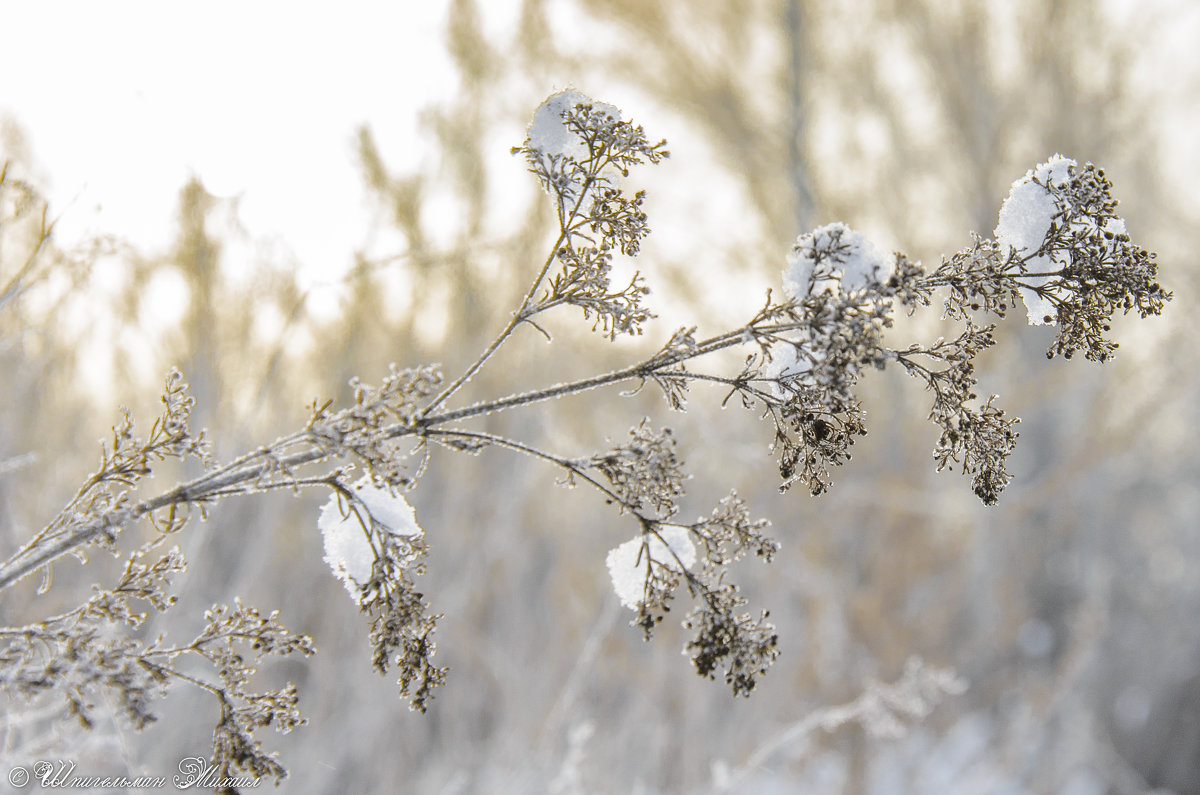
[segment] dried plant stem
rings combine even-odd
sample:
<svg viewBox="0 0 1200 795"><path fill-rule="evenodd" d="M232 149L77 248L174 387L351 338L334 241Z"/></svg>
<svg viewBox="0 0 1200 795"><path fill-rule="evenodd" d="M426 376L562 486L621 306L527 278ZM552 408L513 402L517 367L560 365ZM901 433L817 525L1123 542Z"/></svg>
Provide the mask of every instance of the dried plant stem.
<svg viewBox="0 0 1200 795"><path fill-rule="evenodd" d="M480 402L460 409L424 418L421 422L429 426L458 421L480 415L493 413L511 408L550 400L629 380L644 380L670 367L704 355L745 343L751 326L747 326L704 340L688 351L662 353L631 366L604 374L512 395L497 400ZM801 327L801 322L756 327L761 334L792 330ZM684 378L697 377L690 373L671 373Z"/></svg>
<svg viewBox="0 0 1200 795"><path fill-rule="evenodd" d="M555 252L566 236L566 232L561 232L552 251L547 257L537 277L522 300L521 305L504 328L476 360L454 381L448 386L423 409L422 416L426 416L451 397L472 378L511 335L520 324L532 317L528 312L529 305L538 288L555 259Z"/></svg>
<svg viewBox="0 0 1200 795"><path fill-rule="evenodd" d="M466 384L484 365L512 334L521 323L529 320L536 314L549 308L543 305L534 311L530 311L531 303L557 257L559 247L569 240L575 229L568 229L566 218L573 218L579 214L579 210L594 181L594 174L586 182L569 214L564 218L560 210L560 232L536 277L525 294L518 309L514 313L506 326L472 364L465 371L430 402L420 413L423 418L440 406Z"/></svg>
<svg viewBox="0 0 1200 795"><path fill-rule="evenodd" d="M174 505L198 504L251 487L259 490L296 487L295 479L265 483L261 479L273 470L288 470L332 458L333 454L317 444L318 440L310 431L293 434L242 456L225 466L182 484L156 497L113 511L60 531L57 535L45 534L38 543L26 546L0 565L0 590L6 588L45 565L102 536L114 536L120 529L145 516ZM688 360L743 343L750 327L745 327L704 340L690 350L662 353L631 366L596 376L508 396L437 414L426 414L410 424L398 423L386 430L385 436L392 439L423 435L427 430L474 417L550 400L629 380L643 380L658 372ZM770 333L795 329L798 324L788 323L757 327L760 332ZM307 449L281 456L281 451L303 444Z"/></svg>

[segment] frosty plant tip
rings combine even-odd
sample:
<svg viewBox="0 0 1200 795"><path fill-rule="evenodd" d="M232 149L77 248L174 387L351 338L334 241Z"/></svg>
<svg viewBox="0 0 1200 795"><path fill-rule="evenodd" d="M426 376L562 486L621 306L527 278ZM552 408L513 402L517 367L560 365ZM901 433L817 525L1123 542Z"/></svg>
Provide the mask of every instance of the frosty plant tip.
<svg viewBox="0 0 1200 795"><path fill-rule="evenodd" d="M662 345L622 367L568 382L542 385L513 381L506 396L463 401L473 378L519 332L551 337L552 316L578 313L606 340L654 332L647 283L638 273L624 287L610 283L613 257L635 257L650 230L641 192L627 188L634 168L668 157L664 142L654 142L616 108L567 90L549 97L535 113L525 143L515 149L551 200L558 228L541 263L512 263L529 274L528 286L510 318L467 368L449 378L435 365L393 366L374 386L354 379L354 398L347 407L313 403L308 420L294 432L222 464L211 459L202 435L189 430L191 401L180 373L168 376L162 415L142 438L126 414L103 449L101 467L58 514L0 565L0 589L52 566L58 558L97 546L126 557L125 572L71 611L0 633L0 688L17 701L54 693L87 726L94 702L106 691L138 728L152 721L151 703L171 685L186 683L210 692L221 706L212 759L225 774L285 775L254 734L267 725L286 730L300 724L295 686L260 693L250 689L249 660L313 650L312 640L241 604L213 607L199 636L174 644L133 633L149 610L167 612L187 563L164 542L227 496L325 489L328 498L313 523L323 537L325 559L367 620L374 668L394 672L413 709L424 711L448 670L434 664L436 615L414 585L438 528L421 528L404 492L416 489L434 452L477 454L488 448L533 457L559 472L559 483L589 486L635 534L611 550L606 562L616 595L649 640L676 599L687 599L685 652L700 676L722 679L735 694L748 695L778 656L778 635L766 611L749 612L730 566L746 555L769 563L781 547L733 491L683 519L688 475L671 430L657 418L638 418L603 451L559 451L483 429L472 420L507 410L537 411L545 403L605 387L624 394L648 385L662 393L667 410L687 410L694 386L716 388L710 404L737 401L764 420L763 445L776 459L781 487L825 493L867 426L856 388L869 370L900 367L929 389L931 422L941 431L932 456L938 469L959 467L983 503L995 504L1011 478L1005 464L1017 441L1016 419L976 389L975 356L997 342L995 319L1022 302L1032 323L1056 327L1049 353L1106 361L1117 347L1107 336L1116 313L1159 314L1170 295L1157 284L1154 255L1132 243L1103 171L1058 155L1015 182L994 230L928 270L900 253L885 254L844 223L831 223L801 235L783 261L782 281L742 325L713 332L692 326L659 333ZM952 332L932 342L885 342L896 312L925 311L937 294ZM166 458L198 460L205 473L163 493L151 493L145 475ZM122 549L122 531L138 522L150 525L152 539L132 550ZM744 351L741 367L724 372L709 354L734 347ZM204 678L185 659L209 664L213 674ZM52 661L69 652L79 664L57 667Z"/></svg>

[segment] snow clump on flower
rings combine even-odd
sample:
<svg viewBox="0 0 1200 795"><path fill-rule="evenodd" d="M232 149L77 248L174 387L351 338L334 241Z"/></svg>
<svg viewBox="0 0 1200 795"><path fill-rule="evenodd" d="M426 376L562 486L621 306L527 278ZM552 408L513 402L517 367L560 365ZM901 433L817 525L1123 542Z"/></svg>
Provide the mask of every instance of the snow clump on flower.
<svg viewBox="0 0 1200 795"><path fill-rule="evenodd" d="M386 533L408 537L421 537L424 531L416 522L414 509L403 496L396 495L387 489L374 486L368 477L364 477L352 486L356 500L351 502L335 493L323 507L318 520L324 543L324 559L351 595L357 599L363 586L370 581L376 553L370 537L372 523Z"/></svg>
<svg viewBox="0 0 1200 795"><path fill-rule="evenodd" d="M1057 325L1059 304L1071 301L1071 291L1065 288L1059 273L1072 266L1081 251L1090 253L1089 258L1111 264L1127 261L1128 239L1124 220L1108 212L1097 212L1093 200L1078 186L1080 171L1075 160L1057 154L1047 162L1040 164L1014 183L1000 211L995 237L1002 250L1014 249L1023 262L1025 272L1033 275L1020 275L1020 293L1027 308L1028 322L1032 325Z"/></svg>
<svg viewBox="0 0 1200 795"><path fill-rule="evenodd" d="M794 301L803 301L806 297L826 291L845 293L880 288L889 278L895 268L865 236L836 221L799 236L787 260L787 267L782 271L783 291L786 297ZM797 384L811 385L814 366L821 358L821 353L811 345L811 337L806 329L799 329L791 335L791 342L774 346L770 359L760 372L763 377L774 382L771 388L778 397L786 398L788 393L778 382L781 378Z"/></svg>
<svg viewBox="0 0 1200 795"><path fill-rule="evenodd" d="M1029 256L1041 248L1055 216L1063 209L1056 200L1053 188L1064 186L1078 162L1057 153L1048 162L1040 164L1013 183L1009 195L1002 205L994 235L1002 249L1015 248L1019 256L1026 258L1026 267L1030 273L1052 273L1069 263L1069 255L1063 252L1052 255ZM1027 308L1028 322L1032 325L1053 325L1057 312L1052 301L1031 289L1021 288L1021 294ZM1021 278L1027 284L1039 287L1050 281L1054 276L1030 276Z"/></svg>
<svg viewBox="0 0 1200 795"><path fill-rule="evenodd" d="M816 355L809 346L788 343L774 346L771 351L771 358L762 368L760 376L768 380L770 389L779 399L786 399L792 391L781 385L780 381L785 380L796 386L809 385L812 380L813 364L812 357ZM807 341L810 337L802 330L798 332L800 340Z"/></svg>
<svg viewBox="0 0 1200 795"><path fill-rule="evenodd" d="M798 300L823 290L840 290L846 292L881 286L891 275L893 267L862 234L854 231L843 223L835 222L818 228L799 237L788 257L788 266L783 272L783 291L788 298Z"/></svg>
<svg viewBox="0 0 1200 795"><path fill-rule="evenodd" d="M686 527L662 527L657 535L637 536L609 551L606 562L615 592L624 606L634 610L638 610L643 601L647 568L646 554L648 550L651 563L681 574L680 562L686 570L690 568L696 561L696 550Z"/></svg>
<svg viewBox="0 0 1200 795"><path fill-rule="evenodd" d="M589 152L586 143L564 123L563 114L580 104L591 105L594 111L606 113L615 120L621 119L621 111L613 105L596 102L586 95L574 89L568 89L549 96L537 109L527 132L527 147L541 151L544 156L570 157L578 162L588 158Z"/></svg>

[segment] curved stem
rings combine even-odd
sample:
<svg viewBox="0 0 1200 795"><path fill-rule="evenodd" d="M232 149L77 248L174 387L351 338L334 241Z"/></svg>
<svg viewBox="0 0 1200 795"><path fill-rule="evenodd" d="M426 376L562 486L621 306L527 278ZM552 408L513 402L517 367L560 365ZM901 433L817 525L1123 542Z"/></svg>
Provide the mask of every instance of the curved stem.
<svg viewBox="0 0 1200 795"><path fill-rule="evenodd" d="M417 425L429 427L505 410L514 407L542 402L624 381L648 378L656 372L683 362L727 348L746 343L750 327L746 326L711 338L686 351L663 352L629 367L612 371L605 374L563 383L541 389L518 393L499 399L479 402L457 410L420 418ZM758 327L759 334L794 330L806 325L803 321ZM412 428L397 428L396 436L412 434Z"/></svg>
<svg viewBox="0 0 1200 795"><path fill-rule="evenodd" d="M333 458L335 454L322 446L309 430L284 437L274 444L241 456L231 464L208 473L149 500L124 507L64 529L54 537L32 547L26 546L0 565L0 591L50 562L104 535L114 535L123 527L162 508L183 503L204 503L239 491L240 486L256 484L263 488L283 488L297 485L294 479L257 483L271 470L287 472L294 468ZM710 338L686 349L663 351L635 365L600 375L478 403L457 410L430 415L428 409L412 423L398 423L385 431L386 438L393 439L429 433L430 428L469 418L545 401L629 380L644 380L658 371L704 355L747 342L756 334L768 334L801 328L803 321L767 325L752 324ZM288 455L278 455L279 451L303 442L312 446Z"/></svg>
<svg viewBox="0 0 1200 795"><path fill-rule="evenodd" d="M508 338L520 323L530 317L527 312L532 299L554 260L558 249L567 234L564 230L559 234L552 251L546 259L539 273L531 285L517 310L501 332L469 367L426 406L422 410L418 416L423 417L440 406L453 395L475 375Z"/></svg>
<svg viewBox="0 0 1200 795"><path fill-rule="evenodd" d="M519 324L527 320L537 312L529 312L531 303L564 242L569 243L579 224L572 226L569 222L578 216L579 210L590 190L597 182L599 172L609 163L606 159L597 164L593 154L591 167L580 188L579 196L564 218L561 210L563 206L560 195L559 233L540 270L525 294L519 306L508 323L477 359L456 379L420 411L418 419L423 418L440 406L466 384L484 365L511 335Z"/></svg>
<svg viewBox="0 0 1200 795"><path fill-rule="evenodd" d="M332 454L320 448L311 448L304 451L275 459L276 465L269 461L249 466L230 465L179 486L154 498L115 510L64 530L46 542L32 547L26 546L0 565L0 591L43 566L102 535L112 535L129 524L164 507L186 503L202 503L228 494L234 487L256 481L275 466L290 468L330 458ZM263 484L263 488L292 488L298 482L290 480Z"/></svg>
<svg viewBox="0 0 1200 795"><path fill-rule="evenodd" d="M597 489L608 499L620 504L632 512L637 513L634 507L627 504L616 494L601 482L587 473L586 469L573 460L561 457L520 442L493 434L484 432L451 430L429 429L422 435L467 438L484 442L516 451L553 464L566 470L570 475L579 477Z"/></svg>

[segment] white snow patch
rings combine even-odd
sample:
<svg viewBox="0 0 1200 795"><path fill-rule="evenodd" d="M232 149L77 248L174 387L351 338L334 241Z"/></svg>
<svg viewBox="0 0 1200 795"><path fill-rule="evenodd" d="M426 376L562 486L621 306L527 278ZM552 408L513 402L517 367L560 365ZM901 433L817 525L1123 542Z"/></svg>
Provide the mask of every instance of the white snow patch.
<svg viewBox="0 0 1200 795"><path fill-rule="evenodd" d="M1020 256L1027 257L1026 264L1030 273L1049 273L1060 270L1068 261L1066 253L1028 257L1040 248L1056 214L1062 210L1050 188L1065 185L1070 177L1070 172L1077 164L1075 160L1057 154L1048 161L1037 166L1012 185L1009 195L1001 207L995 237L1002 250L1014 247ZM1031 289L1021 288L1021 294L1027 309L1028 322L1032 325L1055 325L1057 311L1052 301ZM1022 278L1028 284L1039 287L1052 280L1053 276L1031 276ZM1115 232L1114 224L1109 221L1108 227Z"/></svg>
<svg viewBox="0 0 1200 795"><path fill-rule="evenodd" d="M414 509L405 498L373 485L369 477L364 476L351 487L362 504L349 505L335 493L323 506L318 521L318 527L323 535L325 559L336 577L341 580L350 594L357 599L362 586L369 582L376 555L368 536L369 526L372 520L392 534L411 537L423 535L423 531L416 521ZM365 505L366 515L361 513Z"/></svg>
<svg viewBox="0 0 1200 795"><path fill-rule="evenodd" d="M564 123L563 114L581 103L591 105L595 111L601 111L618 120L622 117L620 110L614 106L594 101L586 95L574 89L567 89L549 96L537 109L528 130L528 146L547 155L568 156L578 161L586 159L589 154L586 144Z"/></svg>
<svg viewBox="0 0 1200 795"><path fill-rule="evenodd" d="M768 385L778 398L785 399L792 393L778 383L778 379L787 380L801 379L813 371L813 358L820 354L810 344L802 347L808 355L801 355L801 349L792 344L782 343L771 347L771 360L761 368L760 377L772 379ZM808 340L807 334L803 329L797 332L798 340Z"/></svg>
<svg viewBox="0 0 1200 795"><path fill-rule="evenodd" d="M792 299L800 299L807 295L824 290L839 290L852 291L880 285L890 277L893 267L864 235L854 231L843 223L835 222L818 228L799 237L787 259L788 265L783 272L783 289L786 296Z"/></svg>
<svg viewBox="0 0 1200 795"><path fill-rule="evenodd" d="M645 556L648 550L651 562L681 574L680 562L688 570L695 562L697 552L686 527L666 527L659 530L660 539L657 535L637 536L609 551L606 561L614 590L624 606L637 611L643 600L648 561Z"/></svg>

